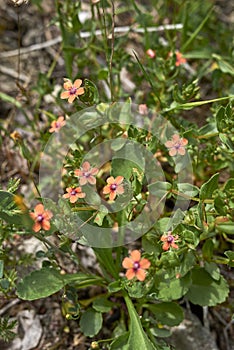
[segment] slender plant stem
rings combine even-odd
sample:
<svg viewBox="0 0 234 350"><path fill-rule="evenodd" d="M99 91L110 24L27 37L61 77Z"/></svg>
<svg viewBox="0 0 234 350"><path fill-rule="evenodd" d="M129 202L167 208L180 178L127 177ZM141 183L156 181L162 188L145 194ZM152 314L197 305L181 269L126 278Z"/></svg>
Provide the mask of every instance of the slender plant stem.
<svg viewBox="0 0 234 350"><path fill-rule="evenodd" d="M110 86L111 96L111 100L113 103L115 99L114 96L114 92L113 75L113 61L114 51L115 33L115 9L114 2L113 0L111 1L112 11L112 24L111 41L111 52L109 62L109 76Z"/></svg>

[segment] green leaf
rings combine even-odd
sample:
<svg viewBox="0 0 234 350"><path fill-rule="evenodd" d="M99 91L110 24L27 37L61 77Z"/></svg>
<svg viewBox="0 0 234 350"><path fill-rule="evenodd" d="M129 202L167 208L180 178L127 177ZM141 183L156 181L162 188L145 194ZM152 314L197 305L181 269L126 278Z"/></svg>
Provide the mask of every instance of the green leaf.
<svg viewBox="0 0 234 350"><path fill-rule="evenodd" d="M119 116L119 122L125 124L125 123L127 124L131 123L132 118L131 113L131 98L127 98L129 99L124 103L123 102L122 107Z"/></svg>
<svg viewBox="0 0 234 350"><path fill-rule="evenodd" d="M119 276L118 271L115 264L112 253L112 249L106 248L95 248L93 249L98 260L102 268L109 272L111 275L117 279L118 279Z"/></svg>
<svg viewBox="0 0 234 350"><path fill-rule="evenodd" d="M115 339L110 345L110 350L129 350L129 348L127 344L128 342L129 332L125 332Z"/></svg>
<svg viewBox="0 0 234 350"><path fill-rule="evenodd" d="M129 330L130 333L128 341L128 350L132 349L157 350L156 346L153 344L147 336L142 327L140 319L132 303L131 299L127 296L125 296L125 301L127 306L130 319L130 323Z"/></svg>
<svg viewBox="0 0 234 350"><path fill-rule="evenodd" d="M217 230L222 233L233 234L234 234L234 222L230 221L228 222L226 222L219 224L216 225Z"/></svg>
<svg viewBox="0 0 234 350"><path fill-rule="evenodd" d="M145 164L145 160L143 152L140 150L138 144L130 142L125 142L125 143L122 148L113 155L112 160L112 169L111 174L115 177L120 175L121 176L128 180L132 177L134 168L138 168L137 169L140 174L143 170L144 172Z"/></svg>
<svg viewBox="0 0 234 350"><path fill-rule="evenodd" d="M220 133L219 136L219 137L223 144L225 144L228 149L233 152L234 150L234 144L230 138L225 134L224 133Z"/></svg>
<svg viewBox="0 0 234 350"><path fill-rule="evenodd" d="M218 183L219 173L216 173L205 183L201 186L200 193L200 199L203 200L212 198L212 195L215 189L217 189L218 185Z"/></svg>
<svg viewBox="0 0 234 350"><path fill-rule="evenodd" d="M227 73L231 75L234 75L234 70L233 66L226 61L220 56L216 54L211 55L215 58L218 65L220 69L223 73Z"/></svg>
<svg viewBox="0 0 234 350"><path fill-rule="evenodd" d="M205 261L204 268L210 275L213 279L218 281L219 280L221 275L220 274L220 270L218 266L214 263L213 262L209 262Z"/></svg>
<svg viewBox="0 0 234 350"><path fill-rule="evenodd" d="M4 277L3 276L4 265L4 261L2 260L0 260L0 278Z"/></svg>
<svg viewBox="0 0 234 350"><path fill-rule="evenodd" d="M190 197L195 197L199 192L199 188L196 186L192 185L188 183L180 183L177 185L179 192L180 192ZM179 198L182 199L184 198Z"/></svg>
<svg viewBox="0 0 234 350"><path fill-rule="evenodd" d="M94 220L94 224L95 222L98 226L102 226L104 218L108 215L108 210L104 205L100 205L99 211L96 216Z"/></svg>
<svg viewBox="0 0 234 350"><path fill-rule="evenodd" d="M214 306L221 303L225 301L229 293L229 288L227 282L221 275L218 281L213 279L207 271L203 268L195 268L192 272L192 283L186 296L192 303L197 304L203 306Z"/></svg>
<svg viewBox="0 0 234 350"><path fill-rule="evenodd" d="M202 247L202 251L203 255L204 258L209 260L213 257L214 245L213 241L212 239L208 239L208 241L207 239Z"/></svg>
<svg viewBox="0 0 234 350"><path fill-rule="evenodd" d="M199 243L199 236L198 238L197 234L190 230L185 229L183 232L183 237L185 241L186 241L190 248L194 249Z"/></svg>
<svg viewBox="0 0 234 350"><path fill-rule="evenodd" d="M101 330L103 321L101 313L96 311L92 309L89 309L83 313L80 319L80 327L81 331L85 336L92 337L96 335Z"/></svg>
<svg viewBox="0 0 234 350"><path fill-rule="evenodd" d="M14 194L11 193L6 191L0 191L0 218L4 220L10 224L18 224L18 225L22 224L22 220L23 216L22 214L19 214L19 209L16 204L14 200Z"/></svg>
<svg viewBox="0 0 234 350"><path fill-rule="evenodd" d="M63 288L64 284L63 280L59 271L53 268L43 268L40 270L34 271L29 275L26 276L17 286L17 293L18 297L24 300L33 300L42 298L47 297L57 292Z"/></svg>
<svg viewBox="0 0 234 350"><path fill-rule="evenodd" d="M162 302L162 303L146 305L145 307L151 311L154 315L155 319L159 322L164 325L170 326L170 327L178 325L183 321L184 316L183 309L177 304L173 302Z"/></svg>
<svg viewBox="0 0 234 350"><path fill-rule="evenodd" d="M227 251L223 253L228 257L229 260L228 265L232 267L234 267L234 252L232 251Z"/></svg>
<svg viewBox="0 0 234 350"><path fill-rule="evenodd" d="M102 280L98 277L81 273L73 274L61 275L59 271L53 268L48 267L44 267L40 270L36 270L22 279L22 281L17 284L17 294L21 299L26 300L34 300L42 298L47 297L57 292L65 286L66 284L73 283L73 284L78 283L78 287L84 287L89 286L95 284L99 284Z"/></svg>
<svg viewBox="0 0 234 350"><path fill-rule="evenodd" d="M161 282L157 285L158 291L159 289L158 298L159 300L166 301L176 300L180 298L188 292L190 284L191 284L190 273L188 273L188 274L181 278L176 279L168 279Z"/></svg>
<svg viewBox="0 0 234 350"><path fill-rule="evenodd" d="M193 252L190 250L186 252L187 253L183 255L181 259L179 268L178 269L178 273L179 273L181 277L185 276L194 266L196 262L196 259Z"/></svg>
<svg viewBox="0 0 234 350"><path fill-rule="evenodd" d="M117 280L112 282L108 285L107 289L108 287L108 292L111 293L115 293L121 290L122 288L122 286L120 280Z"/></svg>
<svg viewBox="0 0 234 350"><path fill-rule="evenodd" d="M217 128L219 132L222 132L225 127L226 127L225 116L225 107L221 106L218 111L216 115L216 120Z"/></svg>
<svg viewBox="0 0 234 350"><path fill-rule="evenodd" d="M170 330L165 328L159 327L154 326L154 328L150 328L150 332L154 335L153 336L162 338L169 337L171 335L171 331ZM161 350L161 348L159 349Z"/></svg>
<svg viewBox="0 0 234 350"><path fill-rule="evenodd" d="M148 187L150 193L160 198L164 197L167 193L169 193L172 187L172 185L170 183L161 181L157 181L157 182L150 184Z"/></svg>
<svg viewBox="0 0 234 350"><path fill-rule="evenodd" d="M95 299L92 305L95 310L102 313L109 312L112 308L114 304L108 300L107 299L106 297L100 297L96 299Z"/></svg>

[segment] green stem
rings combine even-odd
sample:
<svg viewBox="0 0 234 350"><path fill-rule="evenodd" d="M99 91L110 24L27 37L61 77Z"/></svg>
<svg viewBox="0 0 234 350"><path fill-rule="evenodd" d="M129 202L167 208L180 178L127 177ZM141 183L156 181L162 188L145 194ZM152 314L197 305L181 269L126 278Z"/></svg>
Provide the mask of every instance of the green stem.
<svg viewBox="0 0 234 350"><path fill-rule="evenodd" d="M209 199L201 200L198 198L194 197L190 197L190 196L180 192L176 190L173 189L169 191L174 194L175 194L184 198L187 199L192 200L190 201L202 202L206 204L211 204L215 201L213 199Z"/></svg>

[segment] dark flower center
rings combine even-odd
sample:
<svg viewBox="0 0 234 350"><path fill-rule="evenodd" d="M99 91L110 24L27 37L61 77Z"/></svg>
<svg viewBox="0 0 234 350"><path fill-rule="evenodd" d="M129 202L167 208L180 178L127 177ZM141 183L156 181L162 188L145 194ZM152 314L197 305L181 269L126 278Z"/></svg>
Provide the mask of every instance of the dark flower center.
<svg viewBox="0 0 234 350"><path fill-rule="evenodd" d="M136 271L140 268L140 266L139 262L134 262L133 266L133 270Z"/></svg>
<svg viewBox="0 0 234 350"><path fill-rule="evenodd" d="M90 172L85 172L84 171L83 176L87 178L90 177Z"/></svg>
<svg viewBox="0 0 234 350"><path fill-rule="evenodd" d="M170 234L167 238L167 242L170 243L172 243L174 241L174 237L171 235Z"/></svg>
<svg viewBox="0 0 234 350"><path fill-rule="evenodd" d="M71 195L76 195L77 191L76 193L76 190L72 190L71 193Z"/></svg>
<svg viewBox="0 0 234 350"><path fill-rule="evenodd" d="M70 89L70 93L71 95L76 94L77 88L73 87Z"/></svg>
<svg viewBox="0 0 234 350"><path fill-rule="evenodd" d="M117 185L115 184L111 184L110 187L111 191L115 191L117 189Z"/></svg>
<svg viewBox="0 0 234 350"><path fill-rule="evenodd" d="M41 214L40 213L37 217L37 221L40 222L42 222L44 219L43 215Z"/></svg>
<svg viewBox="0 0 234 350"><path fill-rule="evenodd" d="M181 144L180 143L176 143L178 144L174 144L176 145L174 146L177 150L181 148Z"/></svg>

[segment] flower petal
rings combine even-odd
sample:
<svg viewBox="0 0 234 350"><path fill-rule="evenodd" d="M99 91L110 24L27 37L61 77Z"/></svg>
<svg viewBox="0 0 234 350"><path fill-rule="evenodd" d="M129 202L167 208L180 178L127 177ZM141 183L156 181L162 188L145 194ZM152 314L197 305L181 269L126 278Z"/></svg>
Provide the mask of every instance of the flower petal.
<svg viewBox="0 0 234 350"><path fill-rule="evenodd" d="M130 255L132 260L135 262L139 262L141 258L141 252L138 250L134 250L132 251L131 251Z"/></svg>
<svg viewBox="0 0 234 350"><path fill-rule="evenodd" d="M119 185L116 190L116 193L119 194L123 194L124 193L124 189L123 185Z"/></svg>
<svg viewBox="0 0 234 350"><path fill-rule="evenodd" d="M85 198L86 196L86 194L81 192L82 193L78 193L77 196L79 198Z"/></svg>
<svg viewBox="0 0 234 350"><path fill-rule="evenodd" d="M140 268L140 269L137 270L136 275L137 279L140 281L144 281L146 276L146 274L144 270Z"/></svg>
<svg viewBox="0 0 234 350"><path fill-rule="evenodd" d="M47 220L43 220L41 225L44 230L48 231L50 228L50 222Z"/></svg>
<svg viewBox="0 0 234 350"><path fill-rule="evenodd" d="M77 97L79 95L83 95L85 91L83 87L79 88L76 92Z"/></svg>
<svg viewBox="0 0 234 350"><path fill-rule="evenodd" d="M98 174L99 170L98 168L92 168L90 171L91 175L95 175Z"/></svg>
<svg viewBox="0 0 234 350"><path fill-rule="evenodd" d="M169 140L169 141L166 142L165 145L167 148L171 148L174 147L174 142L173 142Z"/></svg>
<svg viewBox="0 0 234 350"><path fill-rule="evenodd" d="M85 176L81 176L79 179L79 184L82 186L86 184L87 184L88 181L86 177Z"/></svg>
<svg viewBox="0 0 234 350"><path fill-rule="evenodd" d="M74 195L70 196L70 203L75 203L78 199L77 195Z"/></svg>
<svg viewBox="0 0 234 350"><path fill-rule="evenodd" d="M170 157L171 156L175 156L177 154L177 150L175 148L171 148L169 152Z"/></svg>
<svg viewBox="0 0 234 350"><path fill-rule="evenodd" d="M173 242L171 243L171 247L172 247L176 249L180 248L179 247L178 245Z"/></svg>
<svg viewBox="0 0 234 350"><path fill-rule="evenodd" d="M82 165L82 169L84 172L88 172L90 169L90 163L87 161L85 161Z"/></svg>
<svg viewBox="0 0 234 350"><path fill-rule="evenodd" d="M115 180L115 182L118 186L119 185L123 182L124 177L122 176L117 176Z"/></svg>
<svg viewBox="0 0 234 350"><path fill-rule="evenodd" d="M41 224L39 222L35 222L35 224L34 224L32 229L33 229L34 232L38 232L41 228Z"/></svg>
<svg viewBox="0 0 234 350"><path fill-rule="evenodd" d="M185 155L186 152L184 147L181 147L177 150L178 154L183 155Z"/></svg>
<svg viewBox="0 0 234 350"><path fill-rule="evenodd" d="M72 95L70 95L68 99L68 103L74 103L72 102L76 99L76 95L74 94Z"/></svg>
<svg viewBox="0 0 234 350"><path fill-rule="evenodd" d="M116 197L116 191L111 191L109 198L112 202Z"/></svg>
<svg viewBox="0 0 234 350"><path fill-rule="evenodd" d="M111 192L110 187L110 185L105 185L107 186L104 186L103 190L103 194L109 194Z"/></svg>
<svg viewBox="0 0 234 350"><path fill-rule="evenodd" d="M144 269L148 269L149 268L151 264L149 260L144 258L145 259L141 259L140 264L140 268Z"/></svg>
<svg viewBox="0 0 234 350"><path fill-rule="evenodd" d="M53 217L53 213L51 211L47 210L46 210L43 215L44 217L44 219L49 220Z"/></svg>
<svg viewBox="0 0 234 350"><path fill-rule="evenodd" d="M115 180L113 176L109 177L106 181L107 183L111 185L111 184L115 183Z"/></svg>
<svg viewBox="0 0 234 350"><path fill-rule="evenodd" d="M188 144L188 140L185 138L181 138L181 144L184 146Z"/></svg>
<svg viewBox="0 0 234 350"><path fill-rule="evenodd" d="M132 269L128 269L125 275L129 281L130 280L133 279L136 275L135 271Z"/></svg>
<svg viewBox="0 0 234 350"><path fill-rule="evenodd" d="M91 175L88 179L88 181L91 185L95 185L96 183L96 178L92 176Z"/></svg>
<svg viewBox="0 0 234 350"><path fill-rule="evenodd" d="M78 89L82 84L82 80L80 79L76 79L74 82L73 86Z"/></svg>
<svg viewBox="0 0 234 350"><path fill-rule="evenodd" d="M130 257L125 257L123 261L122 262L122 266L126 269L133 268L133 263L132 259L128 258Z"/></svg>
<svg viewBox="0 0 234 350"><path fill-rule="evenodd" d="M79 169L77 169L74 171L74 175L80 177L78 176L83 176L83 171Z"/></svg>
<svg viewBox="0 0 234 350"><path fill-rule="evenodd" d="M71 89L73 85L72 84L71 80L67 79L66 80L66 81L63 85L64 89L67 90Z"/></svg>
<svg viewBox="0 0 234 350"><path fill-rule="evenodd" d="M70 92L69 91L65 91L61 93L60 96L61 99L68 99L70 95Z"/></svg>
<svg viewBox="0 0 234 350"><path fill-rule="evenodd" d="M64 198L70 198L71 194L70 196L70 193L67 193L62 196Z"/></svg>
<svg viewBox="0 0 234 350"><path fill-rule="evenodd" d="M162 249L166 251L170 248L170 244L167 242L165 242L162 247Z"/></svg>
<svg viewBox="0 0 234 350"><path fill-rule="evenodd" d="M39 205L38 203L34 209L34 212L38 215L40 215L44 213L44 208L43 204L40 203Z"/></svg>
<svg viewBox="0 0 234 350"><path fill-rule="evenodd" d="M172 137L172 140L175 142L179 141L180 137L178 134L174 134Z"/></svg>

